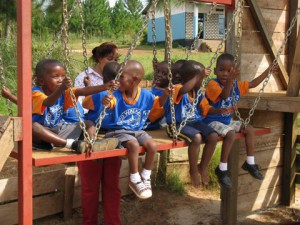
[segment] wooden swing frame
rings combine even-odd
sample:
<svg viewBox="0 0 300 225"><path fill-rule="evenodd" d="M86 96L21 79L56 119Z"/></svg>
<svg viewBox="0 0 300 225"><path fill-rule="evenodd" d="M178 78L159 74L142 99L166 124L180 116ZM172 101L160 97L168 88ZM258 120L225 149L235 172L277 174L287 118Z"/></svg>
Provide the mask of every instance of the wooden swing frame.
<svg viewBox="0 0 300 225"><path fill-rule="evenodd" d="M32 135L30 131L32 130L32 111L31 94L31 67L32 63L31 46L32 35L31 30L31 0L17 0L17 26L18 30L17 35L17 52L18 74L18 117L13 120L19 121L20 127L15 129L14 141L18 141L18 153L12 153L12 155L18 158L18 188L19 192L18 197L18 220L20 225L29 225L33 223L33 212L32 207L33 203L32 196L32 166L34 165L39 166L48 164L40 158L35 158L32 152ZM66 156L73 160L69 161L62 156L55 159L52 164L85 160L108 157L108 153L93 153L91 157L87 159L85 155L73 155ZM158 145L158 151L168 150L174 147L171 141L168 143ZM126 149L111 151L111 157L116 156L126 155ZM256 135L260 135L270 133L270 129L261 129L256 131ZM220 4L225 4L233 1L225 0L210 1L208 0L200 0L203 2L216 2ZM182 142L178 142L178 147L187 146ZM243 138L242 134L241 136L237 136L238 139ZM141 148L140 153L145 151ZM226 214L230 217L230 212ZM230 193L228 195L230 198Z"/></svg>

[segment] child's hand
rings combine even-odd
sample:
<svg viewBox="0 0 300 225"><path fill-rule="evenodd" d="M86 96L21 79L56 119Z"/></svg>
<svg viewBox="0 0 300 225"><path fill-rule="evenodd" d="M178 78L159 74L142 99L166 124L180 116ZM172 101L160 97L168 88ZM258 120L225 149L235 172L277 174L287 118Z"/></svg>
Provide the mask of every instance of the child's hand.
<svg viewBox="0 0 300 225"><path fill-rule="evenodd" d="M1 93L2 96L7 99L8 98L12 95L10 90L7 88L2 88Z"/></svg>
<svg viewBox="0 0 300 225"><path fill-rule="evenodd" d="M170 85L169 87L164 89L164 94L168 96L172 94L173 96L174 92L175 89L173 84L170 88Z"/></svg>
<svg viewBox="0 0 300 225"><path fill-rule="evenodd" d="M67 89L71 87L72 87L72 81L70 77L65 77L63 81L61 86L66 90Z"/></svg>
<svg viewBox="0 0 300 225"><path fill-rule="evenodd" d="M211 71L211 68L205 68L205 75L206 77L210 75Z"/></svg>
<svg viewBox="0 0 300 225"><path fill-rule="evenodd" d="M219 109L221 110L221 114L230 114L234 112L237 107L235 106L231 107L223 108Z"/></svg>
<svg viewBox="0 0 300 225"><path fill-rule="evenodd" d="M107 95L102 99L102 103L106 109L107 108L110 106L110 103L113 98L113 96L111 95Z"/></svg>
<svg viewBox="0 0 300 225"><path fill-rule="evenodd" d="M117 90L120 86L120 85L119 81L113 80L108 82L104 85L106 85L106 89L109 90L113 91Z"/></svg>
<svg viewBox="0 0 300 225"><path fill-rule="evenodd" d="M230 71L229 79L231 80L235 80L240 74L240 70L236 67L232 67Z"/></svg>
<svg viewBox="0 0 300 225"><path fill-rule="evenodd" d="M85 86L86 87L91 85L91 81L89 77L90 76L85 76L83 82Z"/></svg>

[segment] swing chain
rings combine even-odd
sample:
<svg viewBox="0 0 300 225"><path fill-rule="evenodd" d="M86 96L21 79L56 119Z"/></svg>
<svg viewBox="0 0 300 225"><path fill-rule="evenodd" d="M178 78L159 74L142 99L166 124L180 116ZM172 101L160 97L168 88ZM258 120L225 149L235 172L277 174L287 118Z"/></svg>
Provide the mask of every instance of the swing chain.
<svg viewBox="0 0 300 225"><path fill-rule="evenodd" d="M190 47L190 48L187 52L186 56L186 60L189 60L189 56L190 56L193 49L195 49L196 44L198 40L199 40L202 33L204 29L204 24L203 26L199 27L198 32L198 34L196 35L192 44ZM213 12L216 8L217 7L217 3L215 2L213 2L209 11L207 14L205 21L206 22L208 22Z"/></svg>
<svg viewBox="0 0 300 225"><path fill-rule="evenodd" d="M153 47L153 65L156 65L154 66L155 74L157 71L157 61L158 63L157 57L156 40L156 23L155 16L156 8L156 4L151 10L151 14L152 20L151 18L152 26L152 39L153 43L152 41Z"/></svg>
<svg viewBox="0 0 300 225"><path fill-rule="evenodd" d="M52 44L49 49L45 56L45 58L49 58L51 55L58 42L62 35L63 29L63 25L64 27L63 23L60 29L55 36L53 40ZM76 2L74 2L73 5L68 14L68 18L67 20L69 21L73 13L76 8Z"/></svg>
<svg viewBox="0 0 300 225"><path fill-rule="evenodd" d="M164 13L165 17L166 37L166 55L167 59L166 60L168 64L168 74L169 86L168 84L169 89L171 89L173 85L172 81L171 62L171 58L172 42L171 37L172 39L171 32L170 10L169 8L170 0L164 0ZM170 107L172 124L171 127L173 135L173 144L176 144L178 137L178 133L176 130L176 124L175 111L173 94L171 93L169 97L170 101Z"/></svg>
<svg viewBox="0 0 300 225"><path fill-rule="evenodd" d="M248 117L244 120L240 117L239 118L242 123L243 123L243 127L247 127L247 126L250 122L251 117L252 117L257 106L264 91L264 89L268 83L273 71L274 67L277 65L278 61L279 58L284 48L288 41L288 39L292 32L292 30L295 25L299 15L300 15L300 9L297 9L296 13L292 20L288 29L286 33L285 38L277 52L276 56L273 61L272 64L271 68L269 70L268 75L263 82L261 89L259 91L257 98L255 99L253 104L249 112L249 113Z"/></svg>
<svg viewBox="0 0 300 225"><path fill-rule="evenodd" d="M155 9L157 4L157 0L153 0L152 3L152 4L145 17L141 28L137 33L134 38L134 40L130 47L129 48L122 64L121 65L117 75L116 74L115 81L118 81L123 72L123 69L127 63L131 56L134 49L136 48L138 40L142 36L143 32L148 24L148 20L150 16L151 10ZM98 121L95 127L95 133L96 135L99 131L101 127L102 122L106 114L106 107L104 107L99 116ZM108 93L112 93L112 90L108 90Z"/></svg>
<svg viewBox="0 0 300 225"><path fill-rule="evenodd" d="M64 57L64 63L66 71L66 76L70 75L69 74L69 69L68 71L69 65L69 60L68 37L68 19L67 4L67 0L63 0L63 21L62 38ZM90 137L87 131L86 132L86 127L84 122L81 116L79 109L78 109L76 97L72 89L73 88L69 88L70 96L76 112L76 114L79 120L79 124L83 132L84 138L88 143L89 144L92 146L95 141L94 139L90 139Z"/></svg>

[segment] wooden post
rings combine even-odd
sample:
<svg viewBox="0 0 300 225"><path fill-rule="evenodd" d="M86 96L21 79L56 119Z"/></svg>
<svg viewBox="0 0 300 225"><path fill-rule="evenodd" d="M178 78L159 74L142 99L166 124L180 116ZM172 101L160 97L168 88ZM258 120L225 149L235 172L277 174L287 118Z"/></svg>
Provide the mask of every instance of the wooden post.
<svg viewBox="0 0 300 225"><path fill-rule="evenodd" d="M159 163L157 175L156 182L159 184L165 184L166 182L166 171L168 160L168 151L162 151L160 152Z"/></svg>
<svg viewBox="0 0 300 225"><path fill-rule="evenodd" d="M231 178L232 186L229 190L229 188L221 188L221 217L224 225L236 225L237 223L237 209L238 183L238 179L239 163L238 165L239 159L240 139L236 140L232 147L228 162L228 169L231 175Z"/></svg>
<svg viewBox="0 0 300 225"><path fill-rule="evenodd" d="M73 205L74 193L75 183L75 179L77 172L76 167L71 167L67 169L65 175L65 180L64 199L64 210L63 208L64 214L64 220L67 220L71 218L72 216Z"/></svg>
<svg viewBox="0 0 300 225"><path fill-rule="evenodd" d="M18 152L19 150L18 166L18 224L23 225L31 225L33 220L33 202L32 197L33 193L32 186L32 116L32 101L30 95L31 91L32 77L31 78L32 70L32 39L31 20L32 16L31 11L31 0L18 0L17 3L17 64L18 72L17 70L18 80L18 116L22 118L22 141L18 141Z"/></svg>
<svg viewBox="0 0 300 225"><path fill-rule="evenodd" d="M289 206L289 205L295 201L295 165L296 151L297 129L297 113L285 113L284 139L283 160L283 176L282 186L283 184L282 191L282 204ZM292 66L291 71L290 78L287 90L287 96L294 97L300 96L299 95L300 79L299 75L300 71L300 43L299 32L298 37L295 46L295 52Z"/></svg>
<svg viewBox="0 0 300 225"><path fill-rule="evenodd" d="M292 31L288 40L288 62L288 73L291 73L293 62L293 61L296 45L297 36L298 32L298 28L300 23L299 19L300 19L299 17L298 19L295 26L292 30ZM289 0L289 24L290 24L296 12L300 5L300 0Z"/></svg>

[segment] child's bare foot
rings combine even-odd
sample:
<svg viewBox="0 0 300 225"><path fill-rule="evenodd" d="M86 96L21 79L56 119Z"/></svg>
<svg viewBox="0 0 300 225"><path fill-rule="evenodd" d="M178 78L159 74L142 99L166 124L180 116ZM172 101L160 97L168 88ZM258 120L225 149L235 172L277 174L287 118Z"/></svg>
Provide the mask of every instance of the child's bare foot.
<svg viewBox="0 0 300 225"><path fill-rule="evenodd" d="M200 182L198 174L198 172L192 172L190 171L191 182L194 187L199 187L200 186Z"/></svg>
<svg viewBox="0 0 300 225"><path fill-rule="evenodd" d="M200 175L201 179L201 182L204 187L207 187L209 184L209 180L207 175L206 170L202 170L198 164L198 171Z"/></svg>

